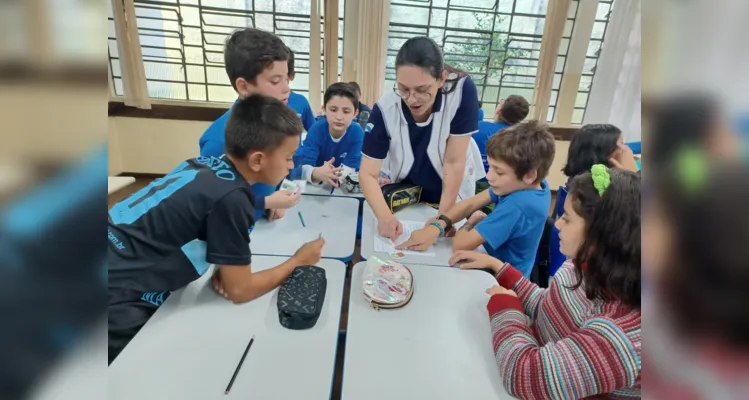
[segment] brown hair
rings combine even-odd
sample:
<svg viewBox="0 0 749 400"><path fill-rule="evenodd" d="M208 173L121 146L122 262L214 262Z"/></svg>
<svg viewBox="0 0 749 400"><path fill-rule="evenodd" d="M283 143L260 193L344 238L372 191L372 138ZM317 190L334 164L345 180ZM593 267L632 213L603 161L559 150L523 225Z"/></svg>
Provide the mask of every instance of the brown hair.
<svg viewBox="0 0 749 400"><path fill-rule="evenodd" d="M527 117L529 110L529 103L523 96L517 95L511 95L504 100L500 112L499 118L508 124L511 125L517 124Z"/></svg>
<svg viewBox="0 0 749 400"><path fill-rule="evenodd" d="M532 120L527 122L511 126L502 130L500 134L493 135L487 143L487 158L503 161L512 167L517 177L522 180L525 175L533 170L537 170L537 177L533 184L540 183L547 176L555 154L555 141L546 124Z"/></svg>

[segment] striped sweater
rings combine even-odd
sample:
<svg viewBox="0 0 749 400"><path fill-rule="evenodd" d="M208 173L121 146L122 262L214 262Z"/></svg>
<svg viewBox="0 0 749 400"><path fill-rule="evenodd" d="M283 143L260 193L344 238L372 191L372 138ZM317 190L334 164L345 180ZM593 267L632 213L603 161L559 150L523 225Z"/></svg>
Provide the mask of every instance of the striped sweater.
<svg viewBox="0 0 749 400"><path fill-rule="evenodd" d="M508 264L497 275L498 282L503 288L515 290L517 297L508 294L494 295L487 305L493 333L493 348L505 388L514 396L524 399L577 399L582 398L621 399L640 398L641 345L641 320L640 311L617 302L587 299L583 287L573 290L569 289L576 281L573 264L568 260L556 273L548 289L542 289L523 277L521 273Z"/></svg>

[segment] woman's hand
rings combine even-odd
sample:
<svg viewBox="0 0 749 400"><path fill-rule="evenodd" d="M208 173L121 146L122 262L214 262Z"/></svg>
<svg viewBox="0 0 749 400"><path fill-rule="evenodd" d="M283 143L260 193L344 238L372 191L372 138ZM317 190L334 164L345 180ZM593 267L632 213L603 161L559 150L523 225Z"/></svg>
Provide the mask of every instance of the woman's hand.
<svg viewBox="0 0 749 400"><path fill-rule="evenodd" d="M399 250L403 250L424 251L437 241L440 231L437 227L431 225L427 227L413 232L407 241L396 247Z"/></svg>
<svg viewBox="0 0 749 400"><path fill-rule="evenodd" d="M503 294L507 294L512 296L517 298L517 294L512 290L507 289L497 285L486 290L486 293L490 296Z"/></svg>
<svg viewBox="0 0 749 400"><path fill-rule="evenodd" d="M265 198L265 203L266 209L285 209L290 208L297 204L301 199L301 191L299 191L295 194L289 191L285 190L280 190Z"/></svg>
<svg viewBox="0 0 749 400"><path fill-rule="evenodd" d="M335 157L334 157L327 161L321 166L313 169L311 178L313 182L324 182L334 187L339 187L339 178L341 175L344 167L334 167L333 164L335 161Z"/></svg>
<svg viewBox="0 0 749 400"><path fill-rule="evenodd" d="M383 218L378 220L378 232L380 236L387 238L394 241L403 233L403 227L400 221L396 217L391 214Z"/></svg>
<svg viewBox="0 0 749 400"><path fill-rule="evenodd" d="M453 266L460 263L460 269L491 268L494 273L498 273L504 264L503 262L487 254L474 251L462 250L455 252L449 261L449 265Z"/></svg>

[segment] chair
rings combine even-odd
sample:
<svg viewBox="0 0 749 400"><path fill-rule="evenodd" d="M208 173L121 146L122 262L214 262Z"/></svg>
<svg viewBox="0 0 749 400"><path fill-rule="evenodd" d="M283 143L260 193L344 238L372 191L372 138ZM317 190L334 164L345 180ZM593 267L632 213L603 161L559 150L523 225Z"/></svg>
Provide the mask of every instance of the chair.
<svg viewBox="0 0 749 400"><path fill-rule="evenodd" d="M550 276L549 269L551 258L551 233L554 223L554 219L550 218L547 218L542 236L538 246L536 258L533 269L531 272L530 281L543 288L548 287L549 278Z"/></svg>
<svg viewBox="0 0 749 400"><path fill-rule="evenodd" d="M550 261L548 271L549 277L553 277L554 275L566 260L566 256L561 253L560 249L559 230L555 227L553 227L550 233Z"/></svg>
<svg viewBox="0 0 749 400"><path fill-rule="evenodd" d="M556 196L556 200L554 208L551 217L554 221L564 213L564 203L568 194L567 189L563 186L559 186Z"/></svg>
<svg viewBox="0 0 749 400"><path fill-rule="evenodd" d="M549 217L545 223L543 235L538 247L536 258L530 279L534 283L543 288L548 287L549 282L554 275L566 260L566 257L560 252L559 243L559 231L554 225L555 219Z"/></svg>
<svg viewBox="0 0 749 400"><path fill-rule="evenodd" d="M624 143L632 150L633 154L641 154L641 141L639 142L634 142Z"/></svg>

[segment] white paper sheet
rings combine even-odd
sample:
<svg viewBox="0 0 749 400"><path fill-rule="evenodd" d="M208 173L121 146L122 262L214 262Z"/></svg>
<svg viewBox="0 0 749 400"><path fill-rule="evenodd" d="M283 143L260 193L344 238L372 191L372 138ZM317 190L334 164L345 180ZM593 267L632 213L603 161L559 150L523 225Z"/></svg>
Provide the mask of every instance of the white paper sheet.
<svg viewBox="0 0 749 400"><path fill-rule="evenodd" d="M398 246L406 241L410 238L412 232L421 229L425 223L421 221L401 221L403 228L403 232L400 237L393 241L390 240L381 236L375 232L374 239L374 251L377 252L389 253L401 252L406 255L414 255L434 257L435 255L432 245L425 251L398 250L394 247Z"/></svg>

